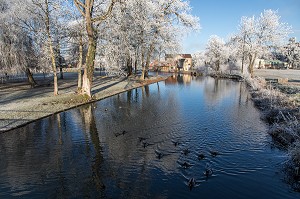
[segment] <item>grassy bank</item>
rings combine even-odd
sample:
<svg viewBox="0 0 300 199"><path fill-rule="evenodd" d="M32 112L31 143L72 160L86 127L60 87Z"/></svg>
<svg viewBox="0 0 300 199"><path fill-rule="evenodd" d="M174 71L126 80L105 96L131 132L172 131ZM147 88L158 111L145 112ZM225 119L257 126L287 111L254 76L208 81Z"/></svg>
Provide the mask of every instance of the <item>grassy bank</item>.
<svg viewBox="0 0 300 199"><path fill-rule="evenodd" d="M158 76L156 77L151 77L142 81L137 77L123 78L95 78L92 90L93 96L92 100L90 100L85 96L79 95L74 92L77 90L77 79L64 80L60 80L60 94L57 96L53 96L53 90L52 86L31 88L23 84L18 84L2 85L0 91L0 133L6 132L13 129L18 128L27 124L48 116L88 103L103 99L126 91L146 85L165 80L167 77Z"/></svg>
<svg viewBox="0 0 300 199"><path fill-rule="evenodd" d="M285 85L277 83L271 83L262 78L256 78L250 79L249 77L246 81L250 88L250 93L255 104L262 112L262 118L268 123L270 127L268 132L272 137L276 145L287 150L291 160L286 166L287 175L290 183L295 190L300 191L300 173L299 169L300 165L300 125L299 121L300 115L300 86L296 85Z"/></svg>

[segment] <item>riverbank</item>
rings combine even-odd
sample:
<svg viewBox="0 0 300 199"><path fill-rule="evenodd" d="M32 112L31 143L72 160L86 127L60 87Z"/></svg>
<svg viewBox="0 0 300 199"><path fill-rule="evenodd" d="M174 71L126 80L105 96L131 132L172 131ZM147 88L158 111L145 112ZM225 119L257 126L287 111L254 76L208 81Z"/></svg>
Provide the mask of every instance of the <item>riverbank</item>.
<svg viewBox="0 0 300 199"><path fill-rule="evenodd" d="M300 86L297 82L293 83L287 83L269 82L259 76L255 78L246 80L250 88L250 93L255 104L262 112L262 119L268 123L270 127L268 132L272 137L276 145L287 150L292 160L287 167L290 178L292 187L298 191L300 191L300 173L299 169L300 165L300 117Z"/></svg>
<svg viewBox="0 0 300 199"><path fill-rule="evenodd" d="M77 78L67 78L59 81L59 96L53 96L53 86L51 80L43 81L39 82L39 87L32 88L26 83L18 83L0 84L0 133L6 132L15 128L22 126L40 119L84 104L103 99L126 91L146 85L165 80L168 77L158 76L141 81L138 77L122 78L99 77L95 77L92 90L93 96L93 100L91 101L83 96L76 94L77 86Z"/></svg>

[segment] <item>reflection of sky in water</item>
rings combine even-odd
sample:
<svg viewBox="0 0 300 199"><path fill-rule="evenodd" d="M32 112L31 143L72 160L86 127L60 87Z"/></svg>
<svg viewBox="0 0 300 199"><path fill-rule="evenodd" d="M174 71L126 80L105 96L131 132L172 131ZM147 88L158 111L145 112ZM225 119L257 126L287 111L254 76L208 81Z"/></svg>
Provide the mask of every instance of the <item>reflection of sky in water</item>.
<svg viewBox="0 0 300 199"><path fill-rule="evenodd" d="M270 148L270 140L266 133L266 125L259 120L260 115L251 102L244 84L238 82L186 75L176 75L166 81L137 89L94 103L49 117L19 129L0 135L0 199L12 196L21 196L27 198L61 198L65 197L76 198L90 197L95 198L170 198L229 198L294 198L300 195L290 191L288 186L281 181L280 177L277 173L280 169L280 163L286 160L284 153ZM203 173L207 163L213 167L214 174L207 182ZM196 178L200 185L191 191L187 187L187 180L192 177ZM214 158L210 156L209 151L217 151L221 154ZM185 162L192 164L187 170L179 166ZM197 157L200 152L207 157L199 162ZM187 155L183 155L184 148L192 151ZM157 158L157 153L163 153L162 159ZM179 141L179 145L175 146L173 141Z"/></svg>

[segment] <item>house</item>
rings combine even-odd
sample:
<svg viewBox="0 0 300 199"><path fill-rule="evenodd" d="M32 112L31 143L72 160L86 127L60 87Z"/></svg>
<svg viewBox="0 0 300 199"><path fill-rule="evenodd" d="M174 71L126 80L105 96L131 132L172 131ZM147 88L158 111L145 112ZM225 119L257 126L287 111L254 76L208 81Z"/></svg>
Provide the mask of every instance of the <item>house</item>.
<svg viewBox="0 0 300 199"><path fill-rule="evenodd" d="M192 58L191 54L166 54L165 57L165 62L167 63L164 68L164 71L172 72L179 71L188 71L191 69L192 65Z"/></svg>
<svg viewBox="0 0 300 199"><path fill-rule="evenodd" d="M268 60L260 59L256 59L254 64L254 68L263 69L286 69L287 67L287 63L285 62L283 62L279 60Z"/></svg>

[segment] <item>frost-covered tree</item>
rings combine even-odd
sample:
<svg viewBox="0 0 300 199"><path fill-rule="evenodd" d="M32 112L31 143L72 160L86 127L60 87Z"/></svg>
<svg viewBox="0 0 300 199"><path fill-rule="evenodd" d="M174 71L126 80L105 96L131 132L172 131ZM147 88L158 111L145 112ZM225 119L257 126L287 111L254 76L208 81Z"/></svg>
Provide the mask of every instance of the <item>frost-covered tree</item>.
<svg viewBox="0 0 300 199"><path fill-rule="evenodd" d="M290 68L294 68L295 69L300 68L300 43L298 42L296 42L296 38L290 38L288 44L284 45L281 49L281 52L284 57L285 61L288 63Z"/></svg>
<svg viewBox="0 0 300 199"><path fill-rule="evenodd" d="M57 68L58 66L57 61L57 54L59 46L60 39L61 37L60 33L63 26L61 24L63 20L63 16L64 10L63 11L64 0L25 0L27 1L25 9L27 10L27 13L35 16L36 20L40 25L39 29L34 31L40 31L40 44L44 46L43 51L48 55L48 59L50 59L53 76L54 95L58 95L58 87ZM60 55L58 55L58 58L60 58Z"/></svg>
<svg viewBox="0 0 300 199"><path fill-rule="evenodd" d="M224 40L221 38L215 35L212 35L208 41L208 43L206 49L206 54L209 65L218 73L219 71L220 73L221 65L227 63L229 58L229 52L228 48L225 44Z"/></svg>
<svg viewBox="0 0 300 199"><path fill-rule="evenodd" d="M87 35L85 29L85 25L84 20L83 20L81 15L77 15L75 11L70 10L70 19L67 24L66 38L68 39L68 43L67 41L66 46L67 49L65 53L66 60L67 64L73 66L77 66L78 79L77 88L77 92L81 92L82 88L82 69L85 62L87 51Z"/></svg>
<svg viewBox="0 0 300 199"><path fill-rule="evenodd" d="M201 52L197 52L192 55L193 59L193 67L194 69L198 69L206 65L207 60L207 56L205 55L205 51L199 51Z"/></svg>
<svg viewBox="0 0 300 199"><path fill-rule="evenodd" d="M190 9L188 2L179 0L174 1L166 0L152 1L154 0L143 0L139 1L131 0L127 0L122 4L116 5L111 18L107 20L106 25L109 28L104 28L108 33L104 37L102 52L103 50L102 56L104 56L109 63L108 70L112 67L114 71L120 71L126 68L129 75L133 67L137 69L137 64L142 70L141 80L142 79L147 76L147 69L149 68L150 60L156 55L167 51L173 51L178 48L182 34L187 32L187 30L196 29L199 27L199 22L198 18L193 16L189 13Z"/></svg>
<svg viewBox="0 0 300 199"><path fill-rule="evenodd" d="M88 39L88 49L86 59L86 65L84 71L83 79L83 83L81 93L87 95L91 98L92 97L91 92L92 85L94 72L94 65L97 47L98 31L96 26L100 26L102 22L106 20L110 16L112 11L115 4L118 0L113 0L109 2L102 0L97 1L91 0L74 0L75 4L82 16L85 22Z"/></svg>
<svg viewBox="0 0 300 199"><path fill-rule="evenodd" d="M271 48L279 47L286 38L291 31L291 27L285 23L281 22L277 11L270 10L266 10L257 17L242 17L239 27L239 32L236 38L238 48L242 51L242 59L248 62L248 70L252 77L253 75L253 71L255 60L260 57L269 53Z"/></svg>
<svg viewBox="0 0 300 199"><path fill-rule="evenodd" d="M19 13L18 11L22 10L18 2L14 1L0 1L0 40L0 64L1 70L7 73L12 73L25 72L28 78L28 81L32 87L36 85L35 81L30 70L37 68L38 52L36 48L36 41L33 34L28 28L24 27L22 22L18 19L32 19L32 17L24 15L24 12Z"/></svg>

